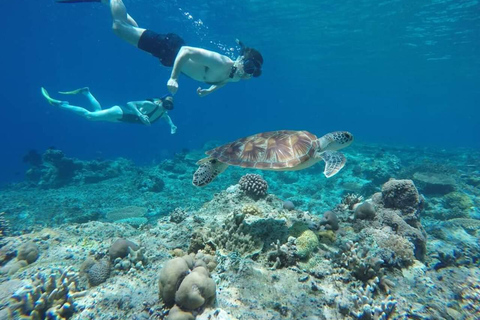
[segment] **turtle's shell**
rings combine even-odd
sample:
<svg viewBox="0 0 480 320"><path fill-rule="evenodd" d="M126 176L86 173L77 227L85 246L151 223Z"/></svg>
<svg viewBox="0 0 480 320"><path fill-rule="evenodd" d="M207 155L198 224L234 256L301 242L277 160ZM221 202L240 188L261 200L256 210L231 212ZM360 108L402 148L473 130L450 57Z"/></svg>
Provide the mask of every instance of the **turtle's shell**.
<svg viewBox="0 0 480 320"><path fill-rule="evenodd" d="M317 137L306 131L296 131L282 130L257 134L239 139L206 152L210 156L230 165L238 166L247 168L268 169L275 170L285 168L292 168L297 166L313 157L317 143Z"/></svg>

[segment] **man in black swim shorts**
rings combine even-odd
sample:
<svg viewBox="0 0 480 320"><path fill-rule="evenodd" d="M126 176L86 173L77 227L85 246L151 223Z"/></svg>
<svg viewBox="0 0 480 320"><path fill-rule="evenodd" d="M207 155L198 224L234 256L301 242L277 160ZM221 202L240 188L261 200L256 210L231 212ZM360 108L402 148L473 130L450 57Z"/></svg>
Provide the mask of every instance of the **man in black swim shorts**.
<svg viewBox="0 0 480 320"><path fill-rule="evenodd" d="M239 57L234 61L227 56L211 51L194 47L186 46L182 38L175 33L160 34L150 30L140 28L134 19L128 14L125 6L121 0L55 0L60 3L95 2L100 2L109 4L113 20L112 29L117 36L140 49L148 52L159 59L164 66L173 66L171 76L167 83L168 90L173 94L178 91L178 76L182 73L195 80L209 84L209 88L204 89L199 87L197 91L199 96L204 96L222 87L229 82L237 82L241 80L260 76L264 59L258 50L246 47L240 42L241 50Z"/></svg>

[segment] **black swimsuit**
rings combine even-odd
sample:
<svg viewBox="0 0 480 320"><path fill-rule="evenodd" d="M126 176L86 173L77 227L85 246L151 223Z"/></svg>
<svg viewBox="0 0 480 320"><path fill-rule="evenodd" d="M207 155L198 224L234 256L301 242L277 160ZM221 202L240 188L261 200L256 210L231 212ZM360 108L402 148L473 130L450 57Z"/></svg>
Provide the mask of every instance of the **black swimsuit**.
<svg viewBox="0 0 480 320"><path fill-rule="evenodd" d="M144 124L143 122L138 115L129 113L125 113L125 112L122 108L123 114L122 118L121 118L118 120L122 122L129 123ZM145 115L149 118L150 121L150 117L158 111L159 107L159 106L155 105L157 106L149 113ZM153 123L157 121L157 120L161 118L161 116L158 117L152 121L149 122L152 123Z"/></svg>

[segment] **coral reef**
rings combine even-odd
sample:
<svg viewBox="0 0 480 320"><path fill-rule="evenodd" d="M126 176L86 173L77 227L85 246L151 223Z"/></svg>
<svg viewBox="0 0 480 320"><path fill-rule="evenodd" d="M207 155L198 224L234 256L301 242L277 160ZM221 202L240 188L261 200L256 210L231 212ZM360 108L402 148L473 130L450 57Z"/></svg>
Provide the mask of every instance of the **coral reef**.
<svg viewBox="0 0 480 320"><path fill-rule="evenodd" d="M138 183L138 187L140 191L145 192L153 192L158 193L163 191L165 187L165 183L161 177L160 176L152 175L147 176L149 177L144 178Z"/></svg>
<svg viewBox="0 0 480 320"><path fill-rule="evenodd" d="M86 183L84 184L94 183L119 176L123 171L133 170L133 163L124 159L119 159L115 161L81 161L77 159L66 157L61 150L51 148L46 150L40 159L31 152L25 159L33 166L26 173L27 180L39 187L45 189L62 187L73 183L78 184Z"/></svg>
<svg viewBox="0 0 480 320"><path fill-rule="evenodd" d="M441 212L437 215L439 219L444 220L448 220L458 218L469 218L469 211L475 206L472 200L469 196L462 192L455 191L447 194L443 198L444 206L447 210Z"/></svg>
<svg viewBox="0 0 480 320"><path fill-rule="evenodd" d="M5 212L0 212L0 240L9 234L10 230L10 226L8 222L5 218L5 216L4 218Z"/></svg>
<svg viewBox="0 0 480 320"><path fill-rule="evenodd" d="M39 188L37 181L13 184L4 188L0 194L1 211L6 220L15 222L0 243L0 319L8 319L10 310L13 318L32 318L36 299L40 319L56 318L85 319L322 319L475 319L478 313L479 243L480 191L476 188L479 172L470 164L480 158L479 153L432 153L439 161L422 164L426 151L420 148L398 149L381 146L362 145L350 148L348 158L353 163L333 179L322 179L322 168L314 167L298 172L262 172L268 182L268 194L262 196L248 195L237 182L245 172L242 168L230 168L218 182L200 189L191 186L192 167L203 154L199 151L187 151L153 165L138 167L126 166L120 175L91 184L84 179L89 170L84 161L70 160L57 151L49 151L45 159L34 152L27 157L33 173L59 172L47 167L56 165L74 169L71 177L64 171L62 186ZM60 270L79 270L86 276L60 282L62 271L54 271L57 293L67 284L72 290L57 297L51 291L46 300L39 298L31 277L47 292L48 276L38 281L37 273L47 273L50 267ZM453 191L432 191L435 186L427 185L418 172L455 177ZM143 218L143 224L115 223L123 218ZM108 177L109 166L98 167L100 177ZM179 259L187 267L170 266L170 261ZM10 301L11 308L7 310L10 298L16 291L18 297ZM291 209L283 199L288 199L296 205ZM39 174L36 181L48 178ZM86 290L77 296L78 288Z"/></svg>

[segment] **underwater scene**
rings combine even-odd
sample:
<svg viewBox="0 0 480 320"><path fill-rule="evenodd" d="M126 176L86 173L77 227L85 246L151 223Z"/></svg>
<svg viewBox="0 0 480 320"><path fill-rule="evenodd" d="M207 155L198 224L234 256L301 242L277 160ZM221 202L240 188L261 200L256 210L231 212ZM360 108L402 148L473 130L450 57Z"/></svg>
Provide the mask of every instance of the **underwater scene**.
<svg viewBox="0 0 480 320"><path fill-rule="evenodd" d="M2 87L0 182L0 319L143 320L240 320L419 319L480 320L480 4L478 0L346 0L265 1L253 0L186 1L174 0L18 0L0 3L4 17L3 48L0 52Z"/></svg>

